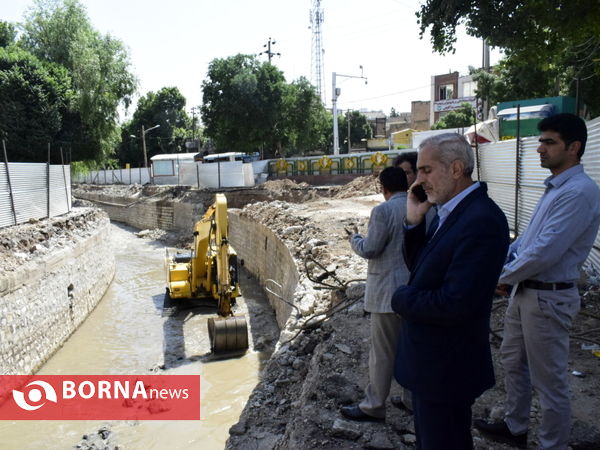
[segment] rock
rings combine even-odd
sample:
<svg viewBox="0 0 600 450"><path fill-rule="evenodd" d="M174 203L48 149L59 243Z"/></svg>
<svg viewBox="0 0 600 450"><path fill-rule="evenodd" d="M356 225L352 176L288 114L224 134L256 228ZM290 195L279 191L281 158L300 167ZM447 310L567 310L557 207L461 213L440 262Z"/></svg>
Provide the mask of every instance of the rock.
<svg viewBox="0 0 600 450"><path fill-rule="evenodd" d="M490 413L490 417L491 421L498 421L503 419L504 417L504 410L503 406L499 405L495 405L491 410Z"/></svg>
<svg viewBox="0 0 600 450"><path fill-rule="evenodd" d="M317 345L317 341L314 339L312 339L307 342L299 352L300 355L305 355L312 354L314 350Z"/></svg>
<svg viewBox="0 0 600 450"><path fill-rule="evenodd" d="M286 385L290 383L290 379L285 377L284 377L277 379L274 383L274 385L278 387Z"/></svg>
<svg viewBox="0 0 600 450"><path fill-rule="evenodd" d="M254 349L257 351L261 351L265 349L271 341L266 337L264 336L260 336L255 342L254 345Z"/></svg>
<svg viewBox="0 0 600 450"><path fill-rule="evenodd" d="M230 427L229 432L230 436L231 435L239 436L245 434L247 430L247 426L245 421L244 420L240 420L239 422Z"/></svg>
<svg viewBox="0 0 600 450"><path fill-rule="evenodd" d="M362 434L362 432L358 426L359 425L340 419L336 419L333 424L331 430L331 434L336 437L347 439L354 440L358 439Z"/></svg>
<svg viewBox="0 0 600 450"><path fill-rule="evenodd" d="M353 353L350 347L344 344L335 344L335 347L342 352L349 355Z"/></svg>
<svg viewBox="0 0 600 450"><path fill-rule="evenodd" d="M291 226L283 230L282 233L284 236L298 232L302 231L302 230L304 227L300 225L294 225L296 226Z"/></svg>
<svg viewBox="0 0 600 450"><path fill-rule="evenodd" d="M304 365L303 361L300 358L296 358L292 363L292 368L296 370L300 370Z"/></svg>
<svg viewBox="0 0 600 450"><path fill-rule="evenodd" d="M326 352L327 353L323 353L322 358L325 361L330 361L334 359L334 355L330 353Z"/></svg>
<svg viewBox="0 0 600 450"><path fill-rule="evenodd" d="M111 431L106 427L102 427L98 432L98 433L103 440L107 440L110 436L111 435Z"/></svg>
<svg viewBox="0 0 600 450"><path fill-rule="evenodd" d="M407 444L415 444L416 442L416 435L412 434L405 434L401 436L402 443L403 442Z"/></svg>
<svg viewBox="0 0 600 450"><path fill-rule="evenodd" d="M395 447L384 432L375 432L371 438L368 443L365 444L365 448L370 449L394 449Z"/></svg>

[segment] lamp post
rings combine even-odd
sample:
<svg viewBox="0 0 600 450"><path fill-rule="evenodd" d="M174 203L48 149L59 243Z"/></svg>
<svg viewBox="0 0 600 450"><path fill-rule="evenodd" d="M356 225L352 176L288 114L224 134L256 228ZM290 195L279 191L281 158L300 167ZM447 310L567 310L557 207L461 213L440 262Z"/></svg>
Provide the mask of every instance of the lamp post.
<svg viewBox="0 0 600 450"><path fill-rule="evenodd" d="M160 125L158 124L146 130L142 124L141 129L141 133L143 150L144 162L145 168L148 168L147 157L146 145L145 140L145 134L152 130L160 127Z"/></svg>
<svg viewBox="0 0 600 450"><path fill-rule="evenodd" d="M363 76L363 67L361 64L360 68L361 72L361 76L355 76L338 74L335 72L332 73L332 102L333 124L333 155L339 155L339 138L338 134L337 111L337 99L341 93L341 89L336 88L336 77L353 78L357 78L364 79L367 85L367 78Z"/></svg>

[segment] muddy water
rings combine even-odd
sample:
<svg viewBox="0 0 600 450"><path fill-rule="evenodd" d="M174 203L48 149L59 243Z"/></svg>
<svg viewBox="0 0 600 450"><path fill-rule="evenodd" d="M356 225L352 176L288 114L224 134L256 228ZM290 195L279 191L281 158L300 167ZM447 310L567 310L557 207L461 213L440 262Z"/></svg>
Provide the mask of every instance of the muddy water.
<svg viewBox="0 0 600 450"><path fill-rule="evenodd" d="M117 263L115 277L109 289L94 311L58 352L41 369L38 374L201 374L201 421L127 421L111 422L89 421L28 421L0 422L0 449L68 449L77 444L84 434L94 433L108 422L113 433L113 443L121 449L223 449L231 425L236 423L250 393L256 384L261 363L268 355L250 351L241 358L211 362L206 356L210 346L206 329L207 317L213 317L214 311L190 305L163 310L163 302L165 285L164 248L155 242L137 238L130 228L113 224L112 231ZM238 303L238 311L242 313L250 308L269 323L260 323L273 334L274 319L269 317L269 308L262 292L247 273L241 272L240 281L244 296Z"/></svg>

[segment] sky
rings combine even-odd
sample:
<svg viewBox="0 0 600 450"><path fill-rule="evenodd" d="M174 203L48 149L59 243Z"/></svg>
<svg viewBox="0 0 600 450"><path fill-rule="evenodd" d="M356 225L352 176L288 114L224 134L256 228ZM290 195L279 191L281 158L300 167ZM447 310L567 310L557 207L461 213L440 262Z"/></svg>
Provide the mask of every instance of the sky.
<svg viewBox="0 0 600 450"><path fill-rule="evenodd" d="M93 27L100 32L120 39L129 50L133 72L139 80L138 96L167 87L176 86L187 100L186 110L202 103L201 85L206 76L208 65L214 58L225 58L239 53L258 54L260 59L266 61L265 46L270 37L274 43L271 50L282 55L273 57L272 62L283 72L288 83L303 76L311 80L311 46L310 11L315 0L79 0L86 8ZM337 103L338 109L381 110L388 115L392 107L398 112L409 112L413 100L429 100L431 95L431 76L456 71L463 75L468 73L468 66L480 67L482 63L482 44L480 40L466 35L463 28L459 31L455 54L443 55L433 53L428 32L421 40L415 14L423 0L321 0L324 21L321 25L324 69L325 106L331 107L332 73L336 71L336 86L342 90ZM33 4L32 0L1 0L0 19L12 22L22 22L25 11ZM501 56L499 51L492 50L490 63L495 64ZM340 75L361 76L361 65L367 81Z"/></svg>

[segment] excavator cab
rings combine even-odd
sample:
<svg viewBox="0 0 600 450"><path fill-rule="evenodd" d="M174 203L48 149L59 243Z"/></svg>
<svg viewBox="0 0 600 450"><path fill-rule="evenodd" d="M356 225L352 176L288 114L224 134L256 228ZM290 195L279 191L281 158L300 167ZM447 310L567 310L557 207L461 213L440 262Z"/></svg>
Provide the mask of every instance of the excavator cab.
<svg viewBox="0 0 600 450"><path fill-rule="evenodd" d="M228 225L227 202L225 195L218 193L214 204L210 206L202 218L194 225L194 241L192 253L169 255L167 251L166 261L167 271L167 294L172 300L199 299L208 299L216 305L219 318L208 318L208 329L212 352L216 354L227 352L239 353L248 350L248 335L246 319L242 316L234 316L232 309L236 299L240 294L237 269L237 255L228 242Z"/></svg>

